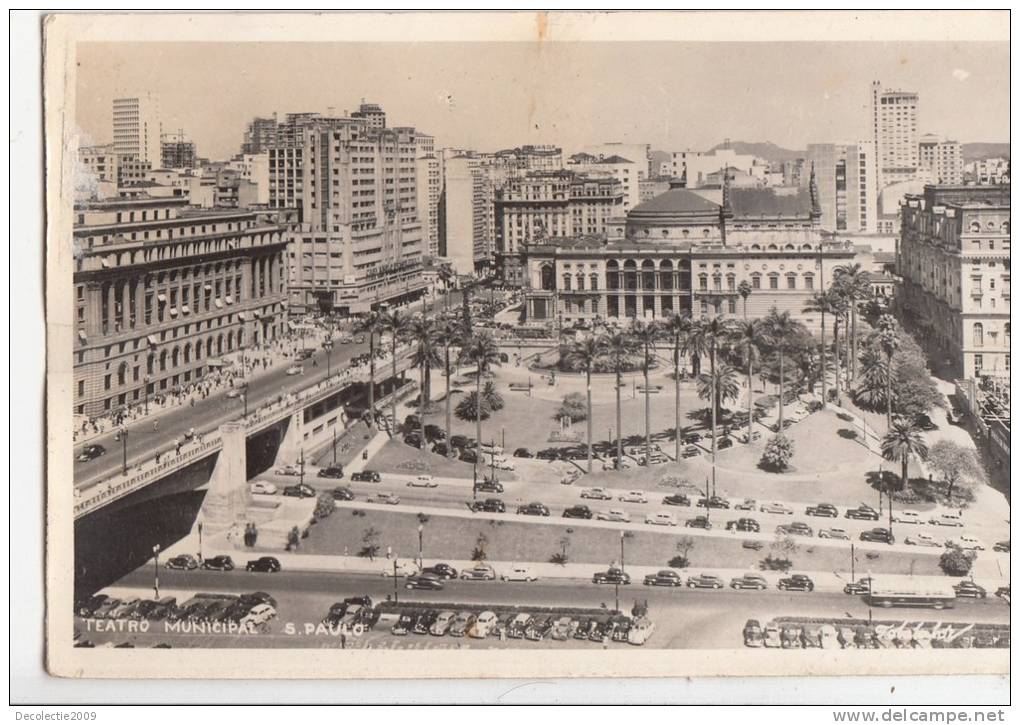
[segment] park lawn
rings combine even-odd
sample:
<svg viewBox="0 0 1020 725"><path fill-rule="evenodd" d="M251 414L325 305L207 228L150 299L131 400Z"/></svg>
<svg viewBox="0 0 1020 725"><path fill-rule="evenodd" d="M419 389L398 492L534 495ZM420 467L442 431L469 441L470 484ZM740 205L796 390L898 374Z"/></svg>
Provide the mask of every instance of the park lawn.
<svg viewBox="0 0 1020 725"><path fill-rule="evenodd" d="M346 467L357 457L372 437L368 425L363 421L359 420L344 431L343 435L338 436L336 447L336 463ZM331 465L334 461L332 440L317 447L308 458L309 462L313 465L324 466Z"/></svg>
<svg viewBox="0 0 1020 725"><path fill-rule="evenodd" d="M593 572L620 560L619 529L582 527L495 520L481 515L471 518L430 515L424 523L424 555L426 559L469 559L480 535L486 536L485 552L490 561L546 562L566 544L568 562L591 563ZM344 507L311 528L310 536L301 543L300 554L355 555L362 549L364 533L371 527L380 532L377 541L383 556L389 546L398 558L417 558L419 516L413 513L366 510L363 517L354 515L355 510ZM768 553L768 546L758 552L741 548L742 538L734 533L733 538L691 536L695 543L688 554L691 571L742 567L757 571L759 561ZM685 534L682 528L672 532L630 532L625 542L625 560L627 564L665 567L676 552L677 540ZM867 561L859 555L858 568L866 567L874 573L887 572L939 575L938 555L920 552L916 555L892 552ZM849 543L846 549L804 543L791 557L796 570L831 571L849 570Z"/></svg>
<svg viewBox="0 0 1020 725"><path fill-rule="evenodd" d="M427 472L434 476L439 477L471 479L473 475L473 465L456 459L449 459L429 451L424 451L404 443L401 435L397 435L388 441L372 459L369 467L382 473L392 473L397 474L413 472ZM497 479L509 481L518 480L514 472L496 470ZM491 469L479 463L476 473L480 479L489 474Z"/></svg>

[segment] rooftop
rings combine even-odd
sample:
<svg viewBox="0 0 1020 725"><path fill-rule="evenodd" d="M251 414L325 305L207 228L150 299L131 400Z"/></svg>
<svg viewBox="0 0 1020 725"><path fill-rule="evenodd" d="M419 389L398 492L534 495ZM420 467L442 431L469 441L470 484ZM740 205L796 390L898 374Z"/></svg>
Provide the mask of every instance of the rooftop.
<svg viewBox="0 0 1020 725"><path fill-rule="evenodd" d="M763 217L784 216L810 217L812 207L809 190L793 187L780 188L732 188L729 192L730 203L735 217Z"/></svg>
<svg viewBox="0 0 1020 725"><path fill-rule="evenodd" d="M639 217L648 214L655 215L677 213L718 213L721 207L690 190L682 188L675 188L658 195L653 198L634 207L628 216Z"/></svg>

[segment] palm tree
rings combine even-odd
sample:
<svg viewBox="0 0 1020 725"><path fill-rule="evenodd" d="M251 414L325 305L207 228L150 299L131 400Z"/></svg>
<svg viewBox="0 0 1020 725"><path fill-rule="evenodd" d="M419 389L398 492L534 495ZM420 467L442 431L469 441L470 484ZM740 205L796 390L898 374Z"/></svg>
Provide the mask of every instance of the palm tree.
<svg viewBox="0 0 1020 725"><path fill-rule="evenodd" d="M893 423L881 442L882 455L884 459L901 464L901 490L906 488L908 479L908 465L911 459L926 460L928 455L928 448L919 430L913 422L897 419ZM890 532L892 527L891 496L890 498Z"/></svg>
<svg viewBox="0 0 1020 725"><path fill-rule="evenodd" d="M481 380L486 371L492 366L501 364L498 347L492 336L486 332L477 333L466 341L461 351L461 360L476 365L476 416L476 454L481 460L481 421L482 391Z"/></svg>
<svg viewBox="0 0 1020 725"><path fill-rule="evenodd" d="M445 309L449 311L450 301L450 287L452 280L456 277L451 267L447 263L440 266L438 273L438 277L444 286L445 305Z"/></svg>
<svg viewBox="0 0 1020 725"><path fill-rule="evenodd" d="M833 292L825 290L813 294L808 300L802 312L809 313L819 312L821 316L821 368L823 372L821 379L822 406L826 406L828 402L826 380L827 365L826 360L826 336L825 317L826 313L834 314L836 305Z"/></svg>
<svg viewBox="0 0 1020 725"><path fill-rule="evenodd" d="M587 472L591 474L593 457L592 442L593 431L592 412L592 391L591 376L596 364L605 354L604 338L594 335L589 335L575 341L567 348L565 357L569 365L584 370L586 378L587 412L586 418L587 426Z"/></svg>
<svg viewBox="0 0 1020 725"><path fill-rule="evenodd" d="M857 308L859 302L870 297L870 286L869 273L858 263L849 264L835 268L835 280L838 288L848 300L851 323L850 334L850 342L852 349L848 364L848 373L852 381L856 375L857 367Z"/></svg>
<svg viewBox="0 0 1020 725"><path fill-rule="evenodd" d="M408 339L415 345L413 364L417 365L420 371L421 384L419 414L421 439L423 447L426 439L425 432L425 421L428 408L431 402L431 370L433 366L441 364L436 346L439 330L434 320L423 315L413 319L408 327L407 334Z"/></svg>
<svg viewBox="0 0 1020 725"><path fill-rule="evenodd" d="M664 336L671 340L673 344L673 363L675 402L675 459L679 462L681 455L682 437L680 419L681 414L680 403L680 362L682 354L686 352L687 342L693 328L693 324L688 311L684 310L683 312L671 314L664 322L660 323Z"/></svg>
<svg viewBox="0 0 1020 725"><path fill-rule="evenodd" d="M834 318L833 329L833 347L835 359L835 386L837 397L837 405L841 405L841 380L840 339L839 335L840 323L844 321L844 329L847 330L846 339L849 345L849 324L848 320L849 306L845 297L839 289L834 286L829 289L831 307ZM846 391L849 393L849 379ZM848 354L845 359L849 358Z"/></svg>
<svg viewBox="0 0 1020 725"><path fill-rule="evenodd" d="M753 401L753 386L754 364L760 360L762 347L768 342L762 320L753 319L745 320L736 326L731 341L734 347L747 367L748 397L748 443L752 443L753 437L754 410Z"/></svg>
<svg viewBox="0 0 1020 725"><path fill-rule="evenodd" d="M407 333L410 322L410 318L396 307L383 313L382 318L383 329L390 335L392 375L394 387L397 382L397 346ZM396 426L396 407L397 397L395 387L390 395L391 401L391 417Z"/></svg>
<svg viewBox="0 0 1020 725"><path fill-rule="evenodd" d="M874 408L885 403L887 394L888 371L889 367L886 361L878 351L869 347L864 350L861 357L861 373L854 394L858 402L863 401L867 406Z"/></svg>
<svg viewBox="0 0 1020 725"><path fill-rule="evenodd" d="M645 414L645 459L647 465L650 460L650 405L649 372L655 344L661 336L659 325L654 322L644 322L636 319L631 325L630 334L635 344L643 352L642 365L644 384Z"/></svg>
<svg viewBox="0 0 1020 725"><path fill-rule="evenodd" d="M745 279L737 286L737 290L743 301L743 314L745 320L747 317L747 301L753 290L752 286Z"/></svg>
<svg viewBox="0 0 1020 725"><path fill-rule="evenodd" d="M739 396L740 386L737 380L739 374L736 369L725 363L720 363L711 373L699 375L697 383L699 398L713 401L717 409L721 414L721 404L727 400L734 400Z"/></svg>
<svg viewBox="0 0 1020 725"><path fill-rule="evenodd" d="M899 338L898 327L895 319L892 315L884 314L878 319L878 334L877 341L879 346L886 357L886 386L887 430L892 426L892 383L893 371L892 358L899 346Z"/></svg>
<svg viewBox="0 0 1020 725"><path fill-rule="evenodd" d="M784 410L785 369L784 367L786 349L798 326L787 311L781 312L781 314L774 306L765 321L769 337L779 356L779 405L778 432L783 432Z"/></svg>
<svg viewBox="0 0 1020 725"><path fill-rule="evenodd" d="M719 347L730 337L731 324L720 315L716 315L710 318L704 317L695 324L689 342L690 349L700 355L708 354L710 363L710 377L716 380L716 369ZM712 456L712 476L713 492L715 488L715 465L717 449L716 429L717 425L717 404L714 393L716 389L713 385L710 391L714 392L710 401L712 442L711 452Z"/></svg>
<svg viewBox="0 0 1020 725"><path fill-rule="evenodd" d="M450 319L445 319L438 328L436 342L443 346L444 352L443 368L446 386L445 403L445 415L446 431L448 436L452 435L451 404L452 397L451 390L451 380L452 372L450 352L451 347L459 345L463 339L460 334L461 328L456 322Z"/></svg>
<svg viewBox="0 0 1020 725"><path fill-rule="evenodd" d="M376 336L382 333L384 325L382 312L375 310L371 310L356 321L354 329L357 334L367 334L369 338L369 376L368 401L369 425L370 431L374 431L376 423L375 418L375 374L376 352Z"/></svg>
<svg viewBox="0 0 1020 725"><path fill-rule="evenodd" d="M603 336L603 346L607 357L615 373L616 408L617 444L616 468L619 468L622 460L622 424L621 401L622 375L623 369L629 364L631 356L636 352L634 343L629 334L619 330L615 330Z"/></svg>

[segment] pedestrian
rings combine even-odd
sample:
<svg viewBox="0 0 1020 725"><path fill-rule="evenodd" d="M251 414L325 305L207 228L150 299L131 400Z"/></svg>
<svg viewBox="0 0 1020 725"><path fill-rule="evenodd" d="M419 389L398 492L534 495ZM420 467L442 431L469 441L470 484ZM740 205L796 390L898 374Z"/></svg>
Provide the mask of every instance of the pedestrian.
<svg viewBox="0 0 1020 725"><path fill-rule="evenodd" d="M160 454L158 451L155 455L155 461L158 466L160 462Z"/></svg>
<svg viewBox="0 0 1020 725"><path fill-rule="evenodd" d="M179 456L181 448L181 444L179 441L176 445L176 455Z"/></svg>

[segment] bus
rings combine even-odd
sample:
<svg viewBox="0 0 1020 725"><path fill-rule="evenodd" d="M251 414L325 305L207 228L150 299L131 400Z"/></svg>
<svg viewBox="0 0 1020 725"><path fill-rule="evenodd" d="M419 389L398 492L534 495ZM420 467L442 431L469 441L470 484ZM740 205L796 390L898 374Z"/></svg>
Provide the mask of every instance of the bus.
<svg viewBox="0 0 1020 725"><path fill-rule="evenodd" d="M921 580L910 577L880 577L871 579L870 591L866 598L872 606L887 608L896 607L930 607L936 609L952 608L955 604L956 594L950 583L934 582L926 578Z"/></svg>

